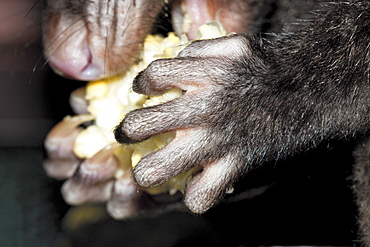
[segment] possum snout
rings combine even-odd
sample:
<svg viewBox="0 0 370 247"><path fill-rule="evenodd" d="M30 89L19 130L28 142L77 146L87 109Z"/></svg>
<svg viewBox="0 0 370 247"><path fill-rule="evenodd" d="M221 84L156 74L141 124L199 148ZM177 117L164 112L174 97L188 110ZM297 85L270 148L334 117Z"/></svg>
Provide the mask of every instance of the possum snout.
<svg viewBox="0 0 370 247"><path fill-rule="evenodd" d="M44 37L43 35L45 55L51 67L60 75L74 79L83 80L95 80L121 73L127 70L130 65L134 62L138 54L140 46L162 7L164 1L159 0L149 1L109 1L105 0L81 1L59 0L48 0L43 19Z"/></svg>
<svg viewBox="0 0 370 247"><path fill-rule="evenodd" d="M60 75L74 79L87 81L100 79L125 72L138 58L139 51L146 36L150 31L167 1L172 13L173 28L179 35L184 33L191 39L196 38L196 31L201 24L217 19L224 25L227 33L233 32L242 33L250 29L250 23L254 18L253 13L257 7L245 0L232 0L228 1L220 0L211 1L201 0L197 1L181 0L166 1L160 0L137 0L119 1L99 0L83 1L61 0L47 0L43 21L43 35L45 55L50 66ZM258 7L263 6L259 3Z"/></svg>

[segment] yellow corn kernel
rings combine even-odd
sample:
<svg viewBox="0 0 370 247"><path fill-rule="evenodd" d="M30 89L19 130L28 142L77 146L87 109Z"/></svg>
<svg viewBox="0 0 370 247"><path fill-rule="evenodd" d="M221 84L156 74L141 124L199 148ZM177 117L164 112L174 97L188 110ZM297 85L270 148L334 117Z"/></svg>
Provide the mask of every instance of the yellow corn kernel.
<svg viewBox="0 0 370 247"><path fill-rule="evenodd" d="M133 80L138 73L146 68L147 65L155 59L175 57L179 52L189 44L188 38L184 35L180 38L173 33L169 33L167 38L157 35L147 35L141 55L141 61L131 66L129 70L124 75L108 78L104 80L88 83L86 87L86 99L88 102L88 110L96 122L80 133L75 142L74 147L75 154L80 158L90 158L101 149L114 142L113 128L118 124L127 113L138 108L156 105L166 102L182 95L182 90L178 89L171 89L161 96L149 97L135 93L131 89ZM134 167L142 158L152 152L160 149L167 145L176 135L173 133L165 133L153 137L140 143L128 146L124 146L116 151L114 154L120 162L121 167L114 176L118 178L130 167ZM183 192L188 181L191 177L199 168L193 168L178 175L170 179L162 185L156 188L146 189L148 193L156 194L167 192L172 195L178 191ZM204 25L200 27L197 36L199 39L220 37L226 34L222 26L219 22L215 21Z"/></svg>
<svg viewBox="0 0 370 247"><path fill-rule="evenodd" d="M112 143L111 142L98 126L94 125L91 125L80 133L77 137L74 143L74 152L78 158L83 158L81 159L90 158L100 150L110 143Z"/></svg>
<svg viewBox="0 0 370 247"><path fill-rule="evenodd" d="M106 81L93 81L95 82L90 82L86 88L86 97L85 95L86 100L100 99L106 97L108 90L108 86Z"/></svg>
<svg viewBox="0 0 370 247"><path fill-rule="evenodd" d="M135 145L134 148L131 159L131 163L132 167L135 167L137 163L141 160L141 158L149 154L162 148L168 144L175 136L175 134L170 132L170 133L161 134L150 138L149 139Z"/></svg>

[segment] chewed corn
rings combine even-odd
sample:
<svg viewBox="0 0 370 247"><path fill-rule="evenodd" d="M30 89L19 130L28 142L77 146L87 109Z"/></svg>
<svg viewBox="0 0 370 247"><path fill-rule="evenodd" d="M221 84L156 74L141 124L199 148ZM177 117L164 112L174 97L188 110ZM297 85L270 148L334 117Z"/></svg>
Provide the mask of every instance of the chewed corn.
<svg viewBox="0 0 370 247"><path fill-rule="evenodd" d="M129 70L122 76L109 78L105 80L91 82L87 84L86 91L86 99L88 103L88 111L94 120L94 125L89 126L79 134L74 144L73 150L76 156L82 159L90 158L100 150L106 146L115 142L113 131L114 127L122 120L127 113L135 109L159 104L166 102L182 95L181 89L171 89L163 95L149 98L147 96L138 94L132 91L132 81L138 73L146 68L149 63L156 59L174 57L190 43L184 34L181 38L170 32L166 38L158 35L148 35L145 40L140 62L131 66ZM175 133L165 133L153 137L138 144L123 147L115 153L120 161L122 169L117 170L115 177L119 177L127 165L134 167L140 160L144 156L165 146L175 137ZM146 192L154 194L167 192L173 194L178 191L183 192L187 182L197 168L193 168L172 178L164 184L156 188L150 189ZM197 34L199 39L214 38L227 35L220 22L214 21L201 26ZM131 154L131 160L126 156Z"/></svg>

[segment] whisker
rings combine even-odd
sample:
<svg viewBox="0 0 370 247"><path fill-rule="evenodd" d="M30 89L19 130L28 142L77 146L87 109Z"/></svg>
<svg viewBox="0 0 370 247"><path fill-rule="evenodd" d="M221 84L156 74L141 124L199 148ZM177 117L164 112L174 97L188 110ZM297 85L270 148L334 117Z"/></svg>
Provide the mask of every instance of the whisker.
<svg viewBox="0 0 370 247"><path fill-rule="evenodd" d="M13 79L19 68L18 64L19 57L23 61L27 60L32 61L34 57L30 55L30 51L35 51L39 48L38 43L41 34L40 27L40 22L39 18L41 9L34 4L31 9L32 2L27 4L23 3L18 5L18 4L7 11L0 17L0 20L3 26L13 27L15 28L9 29L10 33L6 34L2 39L0 52L0 56L5 60L7 55L14 57L7 61L7 68L2 68L8 72L8 79ZM26 50L33 45L38 45L28 50ZM26 62L26 66L28 66L28 62Z"/></svg>
<svg viewBox="0 0 370 247"><path fill-rule="evenodd" d="M110 64L111 61L110 56L111 56L110 49L109 45L110 41L114 43L119 39L121 39L129 26L130 26L133 21L134 20L132 20L126 24L128 16L129 15L125 15L124 19L121 21L121 25L119 23L120 19L118 18L117 17L118 13L118 9L117 9L112 21L111 24L110 30L118 30L119 26L125 26L124 30L123 30L121 35L117 33L116 35L112 35L115 33L112 31L107 30L107 36L105 40L105 44L104 65L104 74L107 75L108 68ZM125 61L124 56L119 55L121 56L116 56L123 62L121 63L125 63ZM135 7L135 5L133 4L129 6L129 8L125 11L130 12L131 9ZM120 72L117 67L116 69L115 67L115 74L117 74ZM113 41L109 40L113 37ZM132 56L133 59L137 56ZM117 0L115 0L115 3L117 3ZM132 43L133 45L135 44L136 46L136 43ZM127 44L124 45L127 46Z"/></svg>
<svg viewBox="0 0 370 247"><path fill-rule="evenodd" d="M138 19L148 18L149 19L153 19L149 17L136 17L134 18L128 23L124 29L121 34L121 36L122 38L125 34L128 28L132 23Z"/></svg>
<svg viewBox="0 0 370 247"><path fill-rule="evenodd" d="M85 18L87 16L82 16L81 18L77 19L76 20L76 21L72 23L63 31L46 47L45 46L45 51L47 51L64 33L68 31L68 29L75 25L79 21ZM64 41L68 40L70 37L69 35ZM84 26L83 24L78 30ZM75 33L77 32L73 32L73 34Z"/></svg>
<svg viewBox="0 0 370 247"><path fill-rule="evenodd" d="M111 23L111 27L109 29L107 26L107 36L105 39L105 45L104 64L104 70L103 74L107 76L107 72L110 65L110 55L109 40L112 35L113 32L109 30L113 30L115 25L116 27L118 26L117 23L118 20L117 15L118 10L116 9ZM113 34L113 43L117 42L116 41L116 38ZM115 0L114 3L115 6L117 4L117 0ZM109 8L108 6L107 10L107 12ZM106 3L109 4L109 3L110 2ZM108 66L107 64L108 62Z"/></svg>
<svg viewBox="0 0 370 247"><path fill-rule="evenodd" d="M119 36L123 37L123 33L125 33L125 32L132 21L132 20L125 26L124 30L123 30L121 35ZM123 25L125 24L128 17L128 15L126 15L122 21L122 25ZM128 9L127 12L129 12L133 6L132 4Z"/></svg>
<svg viewBox="0 0 370 247"><path fill-rule="evenodd" d="M37 5L41 0L37 0L36 2L30 9L26 14L24 17L25 18L27 18L30 13L34 10Z"/></svg>
<svg viewBox="0 0 370 247"><path fill-rule="evenodd" d="M104 54L103 74L106 75L107 75L108 68L109 64L107 66L107 62L108 64L110 60L109 58L110 54L109 45L112 32L111 30L113 30L115 22L116 22L116 13L115 13L109 27L105 27L106 29L105 35L106 35L105 39ZM103 15L108 15L110 1L105 4L107 4L106 13L103 13ZM103 8L103 3L99 3L99 12L101 12ZM104 26L106 26L101 23L101 19L98 24L100 29ZM113 4L116 5L116 0L115 0ZM114 39L113 44L115 41Z"/></svg>
<svg viewBox="0 0 370 247"><path fill-rule="evenodd" d="M56 52L64 42L70 38L76 33L81 30L84 26L84 24L79 27L72 33L67 37L61 43L55 50L54 52ZM37 61L34 67L33 67L31 76L30 81L34 78L33 77L34 74L37 70L37 68L41 61L44 57L42 54ZM48 63L49 61L49 59L50 58L46 59L44 63L41 65L40 70L44 68ZM61 34L60 34L45 50L49 49L52 44L55 43L59 36L60 38ZM66 30L61 33L67 32L66 31L67 29L73 25L70 25ZM75 24L74 22L73 26Z"/></svg>
<svg viewBox="0 0 370 247"><path fill-rule="evenodd" d="M54 52L56 52L63 44L63 43L69 39L75 34L81 30L84 26L84 24L79 27L67 37L66 37L60 45L56 48ZM49 60L49 59L45 62L47 63ZM45 65L45 64L43 65L44 67Z"/></svg>

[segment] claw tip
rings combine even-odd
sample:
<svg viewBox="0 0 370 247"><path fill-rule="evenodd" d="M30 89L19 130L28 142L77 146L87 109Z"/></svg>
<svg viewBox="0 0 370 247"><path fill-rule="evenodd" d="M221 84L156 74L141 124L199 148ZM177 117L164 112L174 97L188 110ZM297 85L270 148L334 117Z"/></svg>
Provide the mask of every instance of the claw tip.
<svg viewBox="0 0 370 247"><path fill-rule="evenodd" d="M128 137L122 130L122 122L114 129L114 133L115 139L116 139L118 143L125 144L131 144L139 142L135 140Z"/></svg>

